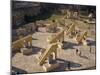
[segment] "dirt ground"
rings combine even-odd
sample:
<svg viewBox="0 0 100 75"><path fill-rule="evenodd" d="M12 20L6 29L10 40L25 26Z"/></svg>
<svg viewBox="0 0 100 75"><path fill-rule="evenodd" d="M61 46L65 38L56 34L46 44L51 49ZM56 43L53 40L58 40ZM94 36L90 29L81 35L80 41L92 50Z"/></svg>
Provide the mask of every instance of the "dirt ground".
<svg viewBox="0 0 100 75"><path fill-rule="evenodd" d="M65 71L69 71L68 66L68 62L70 62L71 66L70 65L70 70L76 70L95 69L96 67L96 43L95 36L96 38L95 33L96 35L95 28L95 24L89 24L85 23L82 21L76 20L76 23L75 24L77 28L78 28L82 31L86 30L87 32L88 30L88 36L87 40L89 44L88 46L80 45L78 45L74 39L70 38L68 38L67 34L64 38L63 49L58 49L57 54L57 61L60 65L59 68L53 70L52 72ZM39 52L42 48L47 48L48 44L47 39L49 36L53 34L54 33L50 33L46 32L45 27L41 28L39 28L39 32L37 32L32 35L34 39L32 43L33 45L33 53L30 55L24 55L21 53L19 53L13 54L12 59L12 70L17 72L20 73L31 73L44 72L43 68L41 68L43 67L38 65L38 61L37 57ZM79 49L81 52L81 56L80 56L76 54L76 49ZM65 22L68 23L72 21L69 19ZM91 51L90 53L90 49L91 47Z"/></svg>

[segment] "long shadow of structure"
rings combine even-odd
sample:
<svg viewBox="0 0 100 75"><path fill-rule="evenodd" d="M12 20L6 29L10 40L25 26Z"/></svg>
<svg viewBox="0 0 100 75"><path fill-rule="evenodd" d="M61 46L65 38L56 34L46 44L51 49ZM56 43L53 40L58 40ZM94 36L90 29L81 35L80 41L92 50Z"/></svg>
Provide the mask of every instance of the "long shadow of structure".
<svg viewBox="0 0 100 75"><path fill-rule="evenodd" d="M70 65L70 69L71 68L75 68L83 66L81 64L70 61L65 61L67 60L57 58L57 62L58 61L60 65L59 68L54 69L53 72L66 71L66 69L68 69ZM70 64L69 65L69 63L70 63ZM50 70L50 72L51 72L51 71Z"/></svg>

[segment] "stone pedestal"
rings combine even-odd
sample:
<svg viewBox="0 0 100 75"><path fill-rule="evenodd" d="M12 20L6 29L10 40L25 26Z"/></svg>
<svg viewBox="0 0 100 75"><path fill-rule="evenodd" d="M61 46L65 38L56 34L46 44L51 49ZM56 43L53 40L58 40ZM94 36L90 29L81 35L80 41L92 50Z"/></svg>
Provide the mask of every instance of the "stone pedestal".
<svg viewBox="0 0 100 75"><path fill-rule="evenodd" d="M86 40L82 40L83 45L87 45L88 44Z"/></svg>
<svg viewBox="0 0 100 75"><path fill-rule="evenodd" d="M51 71L59 67L60 64L56 62L51 64L47 63L42 66L44 71L46 72Z"/></svg>
<svg viewBox="0 0 100 75"><path fill-rule="evenodd" d="M32 53L32 48L21 48L21 50L20 50L23 55L28 55Z"/></svg>

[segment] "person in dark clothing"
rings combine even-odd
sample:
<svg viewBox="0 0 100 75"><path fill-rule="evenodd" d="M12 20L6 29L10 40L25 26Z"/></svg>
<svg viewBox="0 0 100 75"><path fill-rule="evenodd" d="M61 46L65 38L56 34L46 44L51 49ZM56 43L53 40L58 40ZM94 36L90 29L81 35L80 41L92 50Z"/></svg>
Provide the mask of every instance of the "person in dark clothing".
<svg viewBox="0 0 100 75"><path fill-rule="evenodd" d="M78 54L78 49L76 49L76 54Z"/></svg>
<svg viewBox="0 0 100 75"><path fill-rule="evenodd" d="M90 53L92 53L92 50L90 45Z"/></svg>
<svg viewBox="0 0 100 75"><path fill-rule="evenodd" d="M70 70L70 62L68 62L68 70Z"/></svg>
<svg viewBox="0 0 100 75"><path fill-rule="evenodd" d="M35 29L38 33L38 28L40 27L36 24L36 20L34 23L36 25L36 29Z"/></svg>

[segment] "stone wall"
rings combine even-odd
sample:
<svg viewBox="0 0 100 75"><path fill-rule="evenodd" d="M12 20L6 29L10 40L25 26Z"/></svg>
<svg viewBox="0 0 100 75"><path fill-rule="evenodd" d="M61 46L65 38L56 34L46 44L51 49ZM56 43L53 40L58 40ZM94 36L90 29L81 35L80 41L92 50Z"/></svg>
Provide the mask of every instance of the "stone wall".
<svg viewBox="0 0 100 75"><path fill-rule="evenodd" d="M40 13L40 4L38 3L24 2L13 1L12 4L12 22L13 28L15 28L20 25L25 25L23 24L28 23L26 22L31 20L31 17L36 16Z"/></svg>

